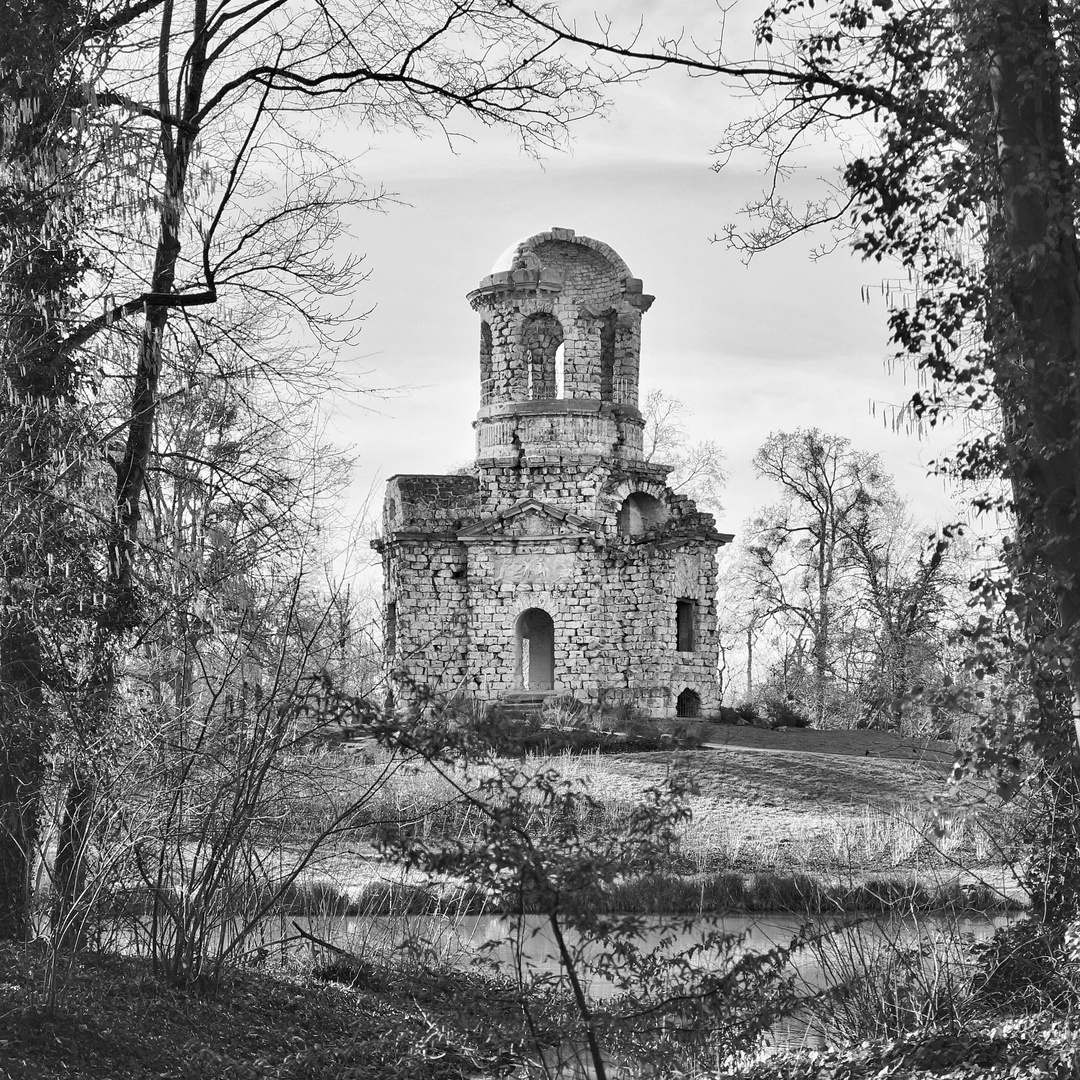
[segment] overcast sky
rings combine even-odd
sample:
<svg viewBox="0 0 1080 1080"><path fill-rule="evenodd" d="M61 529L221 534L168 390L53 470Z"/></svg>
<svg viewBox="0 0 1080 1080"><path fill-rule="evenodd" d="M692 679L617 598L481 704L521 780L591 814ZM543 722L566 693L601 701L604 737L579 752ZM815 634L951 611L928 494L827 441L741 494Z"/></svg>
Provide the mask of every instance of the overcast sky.
<svg viewBox="0 0 1080 1080"><path fill-rule="evenodd" d="M796 240L743 266L739 254L709 240L766 183L756 160L735 161L717 175L709 152L732 106L720 82L666 75L616 89L610 116L578 124L571 155L550 154L542 163L520 153L511 134L461 127L474 141L389 135L355 134L365 180L398 193L401 202L385 214L359 213L351 222L353 249L366 255L370 276L356 299L374 308L362 333L361 348L346 358L367 385L399 389L360 405L340 400L331 421L337 439L353 444L361 459L352 502L357 510L370 490L381 506L383 481L397 472L445 472L473 459L473 420L479 403L478 318L465 299L509 243L557 225L611 244L657 300L643 320L641 367L642 388L658 387L689 405L688 429L694 439L713 438L723 447L730 479L718 527L737 533L753 509L776 498L774 487L754 477L750 459L770 432L812 426L848 437L856 448L879 453L920 516L930 521L956 516L941 480L927 477L927 464L939 448L891 430L884 407L911 394L910 375L887 374L886 304L879 294L883 271L841 250L815 263L808 258L811 243ZM805 156L811 167L796 182L811 195L828 149L818 147Z"/></svg>

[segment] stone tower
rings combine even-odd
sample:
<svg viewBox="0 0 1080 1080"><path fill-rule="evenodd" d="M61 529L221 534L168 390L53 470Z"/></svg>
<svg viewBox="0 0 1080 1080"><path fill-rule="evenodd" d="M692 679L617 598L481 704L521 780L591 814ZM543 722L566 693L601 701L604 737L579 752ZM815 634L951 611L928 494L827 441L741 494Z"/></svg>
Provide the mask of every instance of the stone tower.
<svg viewBox="0 0 1080 1080"><path fill-rule="evenodd" d="M716 622L716 551L733 537L717 532L714 519L665 485L669 467L643 460L643 419L637 406L642 318L654 301L610 246L557 227L512 245L467 299L480 316L480 407L476 420L476 468L467 475L393 476L387 483L382 537L373 543L384 559L387 666L444 691L462 690L487 701L565 693L592 704L633 704L652 717L709 715L718 709Z"/></svg>

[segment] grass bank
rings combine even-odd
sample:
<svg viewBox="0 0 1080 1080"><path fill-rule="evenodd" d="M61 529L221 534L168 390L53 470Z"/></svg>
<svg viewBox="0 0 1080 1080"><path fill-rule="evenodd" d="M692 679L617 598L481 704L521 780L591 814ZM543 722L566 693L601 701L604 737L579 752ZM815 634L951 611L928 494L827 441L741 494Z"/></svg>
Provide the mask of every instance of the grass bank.
<svg viewBox="0 0 1080 1080"><path fill-rule="evenodd" d="M686 875L652 872L623 880L593 905L598 912L613 913L698 915L738 913L761 914L779 912L812 915L849 913L928 912L1001 912L1019 910L1020 904L1006 893L989 886L962 882L957 876L929 884L908 876L873 876L850 880L831 880L809 873L721 871ZM419 915L483 915L524 913L492 902L491 898L473 887L452 882L418 884L380 881L367 883L351 893L320 882L309 888L295 888L285 900L285 914L307 917L374 917Z"/></svg>
<svg viewBox="0 0 1080 1080"><path fill-rule="evenodd" d="M105 955L62 958L52 1003L46 990L50 980L43 949L0 946L0 1077L4 1080L281 1080L364 1080L424 1077L434 1080L499 1074L520 1041L520 1010L509 987L467 973L430 975L417 971L380 973L366 985L344 986L319 969L233 970L219 986L181 989L155 978L148 961Z"/></svg>
<svg viewBox="0 0 1080 1080"><path fill-rule="evenodd" d="M293 1080L453 1080L507 1076L522 1078L582 1075L573 1071L552 1073L551 1061L565 1058L565 1045L554 1034L559 1017L541 999L530 1003L537 1026L523 1023L522 1003L511 987L467 973L454 975L367 969L357 965L327 964L302 970L235 969L216 987L178 989L156 978L145 961L105 955L65 959L58 974L55 998L50 1002L44 989L51 979L41 950L0 945L0 1076L5 1080ZM1075 1075L1078 1033L1075 1018L1044 1014L1014 1018L987 1013L958 1030L923 1031L814 1052L752 1052L738 1062L714 1060L676 1073L686 1080L829 1080L935 1080L944 1075L965 1079L984 1076L1057 1077ZM665 1075L640 1069L632 1059L618 1076Z"/></svg>
<svg viewBox="0 0 1080 1080"><path fill-rule="evenodd" d="M591 794L593 802L582 808L579 826L614 833L624 827L641 804L643 792L678 768L689 782L692 821L676 834L662 870L642 868L609 894L612 910L640 912L823 911L960 908L994 911L1021 906L1023 899L1008 865L1012 824L1009 809L990 805L987 793L977 788L943 799L952 751L943 744L918 743L878 732L767 731L711 727L697 734L712 746L689 751L543 755L526 758L526 768L554 769ZM473 914L490 909L485 898L452 881L430 886L373 880L380 866L374 856L379 831L389 825L421 838L466 842L478 832L480 810L459 799L455 786L472 787L483 777L483 769L464 770L449 782L420 763L394 773L349 825L370 859L362 869L343 856L328 874L345 910L458 910ZM552 826L539 803L530 826L539 839ZM356 784L385 763L377 757L356 766Z"/></svg>

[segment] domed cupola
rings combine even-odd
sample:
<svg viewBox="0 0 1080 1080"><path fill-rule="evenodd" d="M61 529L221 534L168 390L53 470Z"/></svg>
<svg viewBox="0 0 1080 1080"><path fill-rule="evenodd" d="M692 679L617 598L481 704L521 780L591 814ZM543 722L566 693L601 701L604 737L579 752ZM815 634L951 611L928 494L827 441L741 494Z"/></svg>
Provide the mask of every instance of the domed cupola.
<svg viewBox="0 0 1080 1080"><path fill-rule="evenodd" d="M572 229L555 228L518 242L507 249L468 299L481 318L480 338L481 400L476 423L478 465L528 464L612 456L640 461L643 421L637 407L641 317L653 301L616 252L603 242L576 235Z"/></svg>

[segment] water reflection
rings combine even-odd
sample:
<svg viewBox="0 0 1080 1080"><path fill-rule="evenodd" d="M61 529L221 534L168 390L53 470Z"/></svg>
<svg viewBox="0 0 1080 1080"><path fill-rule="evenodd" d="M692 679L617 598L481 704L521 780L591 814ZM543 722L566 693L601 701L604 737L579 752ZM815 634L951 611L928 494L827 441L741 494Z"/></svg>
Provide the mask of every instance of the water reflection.
<svg viewBox="0 0 1080 1080"><path fill-rule="evenodd" d="M300 922L310 933L360 956L411 948L462 970L476 962L509 976L558 978L562 973L558 949L545 915L511 916L483 915L475 916L355 917ZM832 921L830 938L843 942L858 934L861 948L869 950L880 946L903 949L929 942L940 948L965 949L973 942L989 939L998 927L1008 924L1010 916L959 915L932 915L902 918L866 917ZM794 914L708 916L694 920L690 929L671 932L671 920L646 917L636 943L641 953L659 951L669 956L691 947L703 934L714 931L740 939L733 953L762 952L788 945L807 923ZM601 956L603 947L580 939L573 930L565 931L567 945L582 962L582 975L587 994L598 999L608 998L618 989L610 979L589 970ZM830 978L816 949L803 947L793 955L793 963L804 985L811 990L825 988ZM710 963L711 954L706 951L692 961L702 969Z"/></svg>
<svg viewBox="0 0 1080 1080"><path fill-rule="evenodd" d="M551 928L543 916L484 916L360 917L310 922L304 928L322 939L363 958L410 951L418 961L466 969L475 963L525 983L567 984ZM818 942L799 947L790 958L802 995L810 996L873 970L886 972L885 996L895 989L887 984L892 972L901 988L905 979L919 983L918 970L927 970L931 981L945 976L961 981L970 969L969 950L973 943L990 939L995 930L1016 916L940 915L899 918L869 917L817 922ZM730 950L704 950L691 959L699 971L724 968L746 952L761 953L788 945L806 926L805 920L789 914L712 916L686 922L680 932L671 934L673 919L645 918L636 944L640 952L671 956L691 947L705 935L717 931L734 939ZM594 970L603 948L566 929L565 937L586 992L594 999L607 1000L621 989L612 978ZM811 1008L803 1008L774 1025L767 1041L781 1046L821 1048L828 1041ZM580 1057L583 1047L571 1042L558 1050L559 1056Z"/></svg>

